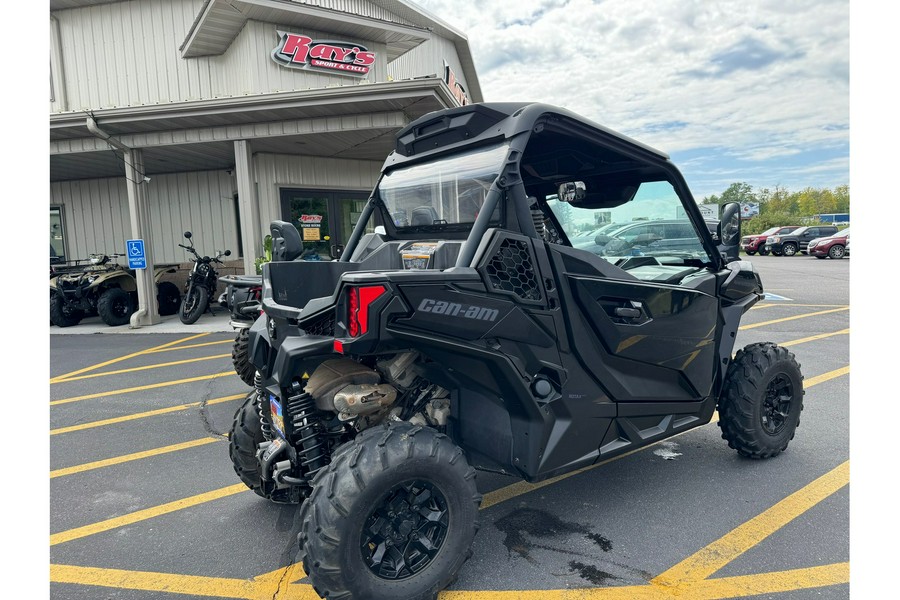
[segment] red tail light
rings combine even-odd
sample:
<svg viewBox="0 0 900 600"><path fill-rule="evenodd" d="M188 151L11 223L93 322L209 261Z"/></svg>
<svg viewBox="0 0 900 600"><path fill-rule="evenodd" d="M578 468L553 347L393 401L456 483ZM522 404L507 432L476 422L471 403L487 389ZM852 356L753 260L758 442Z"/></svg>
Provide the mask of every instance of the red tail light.
<svg viewBox="0 0 900 600"><path fill-rule="evenodd" d="M356 337L368 333L368 313L370 305L379 297L386 292L386 288L380 284L376 286L350 287L348 290L348 332L351 337Z"/></svg>

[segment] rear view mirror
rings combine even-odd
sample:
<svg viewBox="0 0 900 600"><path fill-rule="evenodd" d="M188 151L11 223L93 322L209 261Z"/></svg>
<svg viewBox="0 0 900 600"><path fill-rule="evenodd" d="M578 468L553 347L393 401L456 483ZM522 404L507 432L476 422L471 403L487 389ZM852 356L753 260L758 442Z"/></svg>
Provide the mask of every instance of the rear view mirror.
<svg viewBox="0 0 900 600"><path fill-rule="evenodd" d="M575 182L567 182L560 185L558 189L558 197L560 201L569 203L578 202L584 199L586 195L586 187L584 182L579 181Z"/></svg>
<svg viewBox="0 0 900 600"><path fill-rule="evenodd" d="M224 254L225 256L229 256L231 255L231 251L230 250L226 250Z"/></svg>
<svg viewBox="0 0 900 600"><path fill-rule="evenodd" d="M184 238L191 239L192 237L192 233L189 231L184 232Z"/></svg>

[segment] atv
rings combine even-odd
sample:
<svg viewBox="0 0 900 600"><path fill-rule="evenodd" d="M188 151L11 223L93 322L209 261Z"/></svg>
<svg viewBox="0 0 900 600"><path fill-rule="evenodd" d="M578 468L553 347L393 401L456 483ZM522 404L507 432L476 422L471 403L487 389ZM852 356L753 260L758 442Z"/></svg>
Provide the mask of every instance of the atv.
<svg viewBox="0 0 900 600"><path fill-rule="evenodd" d="M560 108L539 104L472 104L426 115L403 128L339 261L296 261L301 236L290 223L272 222L273 260L262 268L262 315L249 329L250 359L257 371L256 387L236 412L230 436L230 454L237 476L255 493L274 502L300 503L299 560L319 595L331 598L432 598L452 581L472 551L481 497L476 487L476 469L512 474L532 483L607 460L710 422L717 409L723 439L744 457L773 457L786 449L798 425L804 391L800 368L791 352L772 343L755 343L732 354L741 316L764 295L761 280L751 263L739 260L740 206L726 204L714 240L681 174L665 154ZM652 227L643 243L601 256L571 245L572 237L603 222L647 221Z"/></svg>
<svg viewBox="0 0 900 600"><path fill-rule="evenodd" d="M110 326L120 326L128 323L137 306L137 286L133 272L113 260L125 254L91 254L89 258L75 261L65 270L50 278L50 321L60 327L68 327L76 325L85 317L99 314L104 323ZM174 314L178 309L181 296L175 283L159 281L164 274L177 272L174 265L158 265L154 272L157 285L157 298L159 314L164 316ZM87 261L89 266L82 266Z"/></svg>

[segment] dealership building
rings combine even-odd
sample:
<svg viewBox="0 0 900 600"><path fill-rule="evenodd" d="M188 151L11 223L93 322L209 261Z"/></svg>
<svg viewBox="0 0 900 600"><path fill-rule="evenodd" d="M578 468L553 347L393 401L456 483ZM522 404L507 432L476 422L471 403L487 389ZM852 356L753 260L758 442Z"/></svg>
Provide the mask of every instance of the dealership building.
<svg viewBox="0 0 900 600"><path fill-rule="evenodd" d="M85 258L92 253L125 253L126 240L143 240L148 269L137 270L141 304L133 325L158 323L155 304L144 301L152 287L152 264L188 262L182 233L189 230L201 255L231 249L235 273L253 273L272 219L291 221L302 229L306 247L324 258L339 255L401 127L429 112L483 100L466 35L407 0L50 0L50 251L67 260Z"/></svg>

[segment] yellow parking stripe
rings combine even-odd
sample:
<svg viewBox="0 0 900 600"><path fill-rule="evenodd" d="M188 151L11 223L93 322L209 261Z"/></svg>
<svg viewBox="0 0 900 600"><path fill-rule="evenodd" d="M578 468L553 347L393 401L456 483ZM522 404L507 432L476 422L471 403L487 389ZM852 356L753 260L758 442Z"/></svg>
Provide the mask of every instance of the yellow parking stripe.
<svg viewBox="0 0 900 600"><path fill-rule="evenodd" d="M656 577L650 582L657 585L676 586L683 582L699 581L706 579L781 528L842 488L849 483L849 460L834 469L765 511Z"/></svg>
<svg viewBox="0 0 900 600"><path fill-rule="evenodd" d="M79 431L141 419L185 410L199 407L204 403L200 402L185 404L113 418L96 421L50 430L50 435L57 435ZM205 404L209 406L232 400L246 398L247 393L242 393L209 400Z"/></svg>
<svg viewBox="0 0 900 600"><path fill-rule="evenodd" d="M218 345L229 344L233 344L234 340L228 339L230 340L222 340L218 341L172 347L148 350L143 353L148 354L170 352Z"/></svg>
<svg viewBox="0 0 900 600"><path fill-rule="evenodd" d="M842 330L829 333L825 333L812 336L780 344L778 344L784 347L788 347L812 341L814 341L838 335L849 335L851 329L847 328Z"/></svg>
<svg viewBox="0 0 900 600"><path fill-rule="evenodd" d="M89 525L64 531L50 536L50 545L52 546L93 535L184 509L216 500L249 490L244 484L240 483L215 490L135 512Z"/></svg>
<svg viewBox="0 0 900 600"><path fill-rule="evenodd" d="M750 310L778 307L818 307L822 308L833 307L848 307L851 305L843 304L799 304L791 302L779 302L777 303L758 304L750 308Z"/></svg>
<svg viewBox="0 0 900 600"><path fill-rule="evenodd" d="M57 381L51 381L51 384L56 383L65 383L73 381L109 376L173 366L192 363L225 358L231 358L231 353L189 359L143 366L91 374L72 377Z"/></svg>
<svg viewBox="0 0 900 600"><path fill-rule="evenodd" d="M224 438L207 437L187 442L176 444L154 449L121 456L56 470L50 472L50 479L54 478L88 471L160 455L172 452L193 448L222 440Z"/></svg>
<svg viewBox="0 0 900 600"><path fill-rule="evenodd" d="M849 583L849 562L793 570L730 577L694 582L673 589L650 585L554 590L520 590L498 591L445 590L438 595L439 600L718 600L754 595L769 594ZM50 564L50 582L222 598L249 600L319 600L310 584L293 583L305 576L298 564L250 579L237 579Z"/></svg>
<svg viewBox="0 0 900 600"><path fill-rule="evenodd" d="M110 396L166 387L199 381L204 381L217 378L229 376L237 376L233 370L216 374L195 377L129 388L120 389L90 394L68 398L50 402L50 406L56 406L94 398Z"/></svg>
<svg viewBox="0 0 900 600"><path fill-rule="evenodd" d="M804 318L849 310L849 306L837 308L787 317L741 326L739 328L741 331L778 323L800 319Z"/></svg>
<svg viewBox="0 0 900 600"><path fill-rule="evenodd" d="M210 334L206 332L198 334L179 340L172 341L149 349L136 352L119 358L113 359L94 365L87 367L62 375L50 379L51 384L72 376L77 375L132 358L139 356L147 352L168 348L184 342L208 335Z"/></svg>
<svg viewBox="0 0 900 600"><path fill-rule="evenodd" d="M850 365L813 377L804 381L804 388L806 389L847 374L850 372Z"/></svg>

